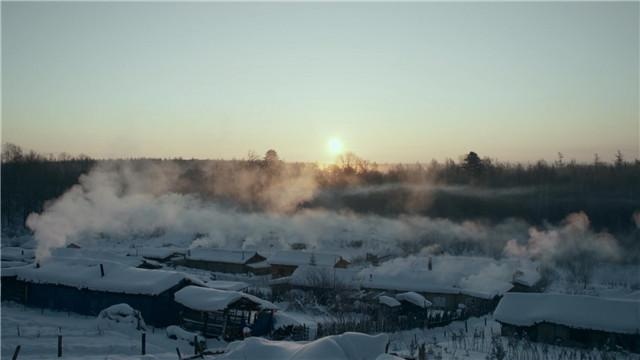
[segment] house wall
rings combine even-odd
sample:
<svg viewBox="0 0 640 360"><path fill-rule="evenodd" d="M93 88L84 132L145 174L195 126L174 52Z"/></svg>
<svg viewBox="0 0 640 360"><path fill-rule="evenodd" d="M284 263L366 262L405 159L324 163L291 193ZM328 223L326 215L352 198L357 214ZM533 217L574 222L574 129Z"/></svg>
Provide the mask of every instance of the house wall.
<svg viewBox="0 0 640 360"><path fill-rule="evenodd" d="M487 299L461 294L426 293L421 293L424 297L433 303L434 307L449 310L457 310L459 304L464 304L466 307L466 312L471 315L477 316L486 314L492 312L496 308L499 298Z"/></svg>
<svg viewBox="0 0 640 360"><path fill-rule="evenodd" d="M501 323L501 334L504 336L523 336L524 333L528 339L532 341L540 342L559 345L576 347L599 348L616 345L633 352L640 352L640 334L620 334L602 331L585 329L577 329L562 325L545 322L530 326L520 326Z"/></svg>
<svg viewBox="0 0 640 360"><path fill-rule="evenodd" d="M230 273L249 273L251 269L243 264L234 263L214 262L207 261L201 260L185 259L180 261L180 264L189 267L207 270L215 272Z"/></svg>
<svg viewBox="0 0 640 360"><path fill-rule="evenodd" d="M22 288L25 294L20 301L26 305L30 306L77 313L85 315L98 315L100 311L110 306L121 303L126 303L141 313L146 323L155 326L165 326L176 324L178 320L179 305L173 300L173 294L187 284L181 284L157 296L115 293L76 288L62 285L30 283L18 280L11 286L15 289Z"/></svg>
<svg viewBox="0 0 640 360"><path fill-rule="evenodd" d="M271 264L271 273L273 278L277 278L282 277L289 276L294 272L297 267L298 266L292 265L287 265Z"/></svg>
<svg viewBox="0 0 640 360"><path fill-rule="evenodd" d="M230 273L252 273L258 275L265 275L270 272L270 268L253 268L247 265L266 260L262 255L254 255L244 263L234 263L214 261L198 260L190 259L186 258L175 261L175 265L180 265L207 270L215 272Z"/></svg>
<svg viewBox="0 0 640 360"><path fill-rule="evenodd" d="M17 280L16 276L7 276L1 278L0 285L1 297L2 301L14 301L19 303L23 303L26 295L26 287L24 282Z"/></svg>

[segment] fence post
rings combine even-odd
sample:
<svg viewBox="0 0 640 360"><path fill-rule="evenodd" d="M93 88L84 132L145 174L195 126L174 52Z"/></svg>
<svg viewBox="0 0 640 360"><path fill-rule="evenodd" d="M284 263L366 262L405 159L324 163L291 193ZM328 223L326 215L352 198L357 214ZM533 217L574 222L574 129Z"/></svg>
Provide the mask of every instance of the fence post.
<svg viewBox="0 0 640 360"><path fill-rule="evenodd" d="M197 355L198 353L198 336L196 335L194 335L194 355Z"/></svg>
<svg viewBox="0 0 640 360"><path fill-rule="evenodd" d="M21 346L19 345L15 348L12 358L12 360L17 360L19 352L20 352Z"/></svg>
<svg viewBox="0 0 640 360"><path fill-rule="evenodd" d="M60 334L58 335L57 352L57 357L62 357L62 335Z"/></svg>
<svg viewBox="0 0 640 360"><path fill-rule="evenodd" d="M179 360L182 360L182 356L180 351L178 347L176 347L176 350L178 357Z"/></svg>
<svg viewBox="0 0 640 360"><path fill-rule="evenodd" d="M141 355L146 355L146 332L142 332L141 337Z"/></svg>

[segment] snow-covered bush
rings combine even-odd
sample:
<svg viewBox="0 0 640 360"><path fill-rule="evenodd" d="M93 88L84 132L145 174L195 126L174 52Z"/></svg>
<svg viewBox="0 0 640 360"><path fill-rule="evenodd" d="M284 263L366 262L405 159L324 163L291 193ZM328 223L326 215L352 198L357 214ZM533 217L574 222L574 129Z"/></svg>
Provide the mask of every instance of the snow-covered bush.
<svg viewBox="0 0 640 360"><path fill-rule="evenodd" d="M146 325L142 317L141 313L124 303L114 305L102 310L99 314L97 320L97 326L99 331L114 330L122 332L127 332L146 331Z"/></svg>
<svg viewBox="0 0 640 360"><path fill-rule="evenodd" d="M188 344L194 346L194 340L198 341L198 347L203 350L206 346L206 340L201 336L195 333L187 331L178 326L172 325L166 328L167 337L171 339L184 341L190 343Z"/></svg>

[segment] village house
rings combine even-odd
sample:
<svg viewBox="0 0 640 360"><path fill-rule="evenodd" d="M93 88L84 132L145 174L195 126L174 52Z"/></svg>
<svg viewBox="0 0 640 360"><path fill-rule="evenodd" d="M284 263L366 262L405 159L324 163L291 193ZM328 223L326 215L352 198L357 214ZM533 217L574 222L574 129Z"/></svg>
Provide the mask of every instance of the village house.
<svg viewBox="0 0 640 360"><path fill-rule="evenodd" d="M499 297L511 289L514 285L507 279L511 276L498 277L494 275L492 259L465 257L439 256L432 259L416 259L414 264L407 265L406 261L398 265L393 262L386 263L379 267L368 267L359 272L361 288L366 290L383 291L390 293L415 292L423 296L432 304L433 308L448 311L457 311L463 305L468 315L479 315L491 312L497 304Z"/></svg>
<svg viewBox="0 0 640 360"><path fill-rule="evenodd" d="M174 262L179 265L207 270L214 272L229 273L241 273L243 274L250 273L258 275L265 275L269 273L269 266L265 260L267 259L255 251L243 250L235 250L208 248L196 248L187 250L183 260Z"/></svg>
<svg viewBox="0 0 640 360"><path fill-rule="evenodd" d="M345 290L359 290L358 269L344 268L340 268L325 266L301 265L296 268L291 275L287 276L274 278L269 281L271 292L274 297L281 297L291 290L296 289L313 293L318 301L323 302L334 298L339 293L344 294Z"/></svg>
<svg viewBox="0 0 640 360"><path fill-rule="evenodd" d="M494 313L494 317L501 325L502 336L516 336L534 341L567 346L580 346L590 348L612 348L619 346L633 352L640 352L640 300L612 299L591 296L541 293L507 293L500 301Z"/></svg>
<svg viewBox="0 0 640 360"><path fill-rule="evenodd" d="M126 303L140 312L147 323L156 326L165 326L176 323L178 319L178 306L173 299L173 294L185 286L193 284L204 285L199 281L183 274L171 271L140 269L102 260L86 259L59 259L51 258L41 265L35 264L6 269L2 273L2 300L12 300L30 306L72 312L87 315L97 315L103 309L115 304Z"/></svg>
<svg viewBox="0 0 640 360"><path fill-rule="evenodd" d="M273 278L276 278L289 276L300 266L308 265L335 268L347 268L350 263L340 255L331 253L317 252L292 251L279 251L270 256L267 261L271 267L271 274Z"/></svg>
<svg viewBox="0 0 640 360"><path fill-rule="evenodd" d="M278 309L274 304L251 295L235 291L229 291L191 286L187 286L174 294L175 301L181 305L179 324L186 330L198 332L206 337L213 337L229 341L241 339L245 336L261 336L269 334L273 328L273 312Z"/></svg>

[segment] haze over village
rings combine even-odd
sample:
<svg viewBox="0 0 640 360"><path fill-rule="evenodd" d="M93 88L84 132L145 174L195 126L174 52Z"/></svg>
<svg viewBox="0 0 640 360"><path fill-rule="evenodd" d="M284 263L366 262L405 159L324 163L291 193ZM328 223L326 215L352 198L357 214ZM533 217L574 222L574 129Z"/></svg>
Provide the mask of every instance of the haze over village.
<svg viewBox="0 0 640 360"><path fill-rule="evenodd" d="M256 359L265 360L640 359L640 285L639 4L635 2L457 2L359 3L269 2L117 3L55 2L2 2L1 319L1 357L9 359Z"/></svg>

